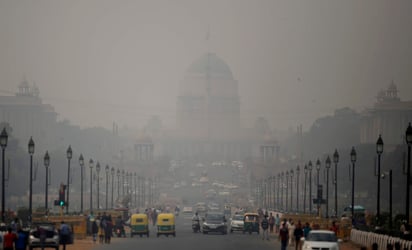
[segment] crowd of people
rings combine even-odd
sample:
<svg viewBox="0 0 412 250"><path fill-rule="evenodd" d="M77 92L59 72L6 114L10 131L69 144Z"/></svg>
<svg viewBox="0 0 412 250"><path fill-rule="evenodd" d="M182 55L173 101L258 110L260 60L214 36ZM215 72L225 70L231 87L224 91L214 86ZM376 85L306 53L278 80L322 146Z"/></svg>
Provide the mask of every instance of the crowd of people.
<svg viewBox="0 0 412 250"><path fill-rule="evenodd" d="M281 249L286 250L288 246L295 247L295 250L300 250L302 243L301 239L306 238L309 233L312 229L312 226L307 222L303 224L299 220L296 224L292 219L281 219L277 213L274 217L273 213L264 213L261 211L257 211L261 216L260 222L260 226L262 229L262 240L270 240L269 235L275 235L281 243ZM336 223L333 220L331 227L328 229L332 231L337 235L339 229ZM313 225L313 228L318 229L318 225Z"/></svg>

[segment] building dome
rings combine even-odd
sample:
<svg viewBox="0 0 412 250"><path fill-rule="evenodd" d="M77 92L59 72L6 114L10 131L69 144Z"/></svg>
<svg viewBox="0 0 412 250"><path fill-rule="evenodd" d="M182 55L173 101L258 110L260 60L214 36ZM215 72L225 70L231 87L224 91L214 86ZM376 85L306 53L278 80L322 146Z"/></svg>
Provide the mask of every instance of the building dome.
<svg viewBox="0 0 412 250"><path fill-rule="evenodd" d="M186 72L188 75L195 76L199 76L204 77L208 75L212 78L220 78L229 80L233 80L233 76L230 68L225 61L220 58L213 53L207 53L202 56L191 64Z"/></svg>

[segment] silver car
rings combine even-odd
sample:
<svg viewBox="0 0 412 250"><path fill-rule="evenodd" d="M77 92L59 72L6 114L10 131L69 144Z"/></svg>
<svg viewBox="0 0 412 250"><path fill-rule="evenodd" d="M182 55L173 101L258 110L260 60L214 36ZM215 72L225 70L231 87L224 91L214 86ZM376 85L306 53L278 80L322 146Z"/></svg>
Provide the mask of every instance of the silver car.
<svg viewBox="0 0 412 250"><path fill-rule="evenodd" d="M230 223L230 232L233 233L233 231L243 231L244 227L244 216L239 214L236 214L231 218Z"/></svg>
<svg viewBox="0 0 412 250"><path fill-rule="evenodd" d="M340 242L337 237L333 231L325 230L314 230L310 231L306 238L303 238L303 243L302 250L322 249L335 250L339 250L339 242Z"/></svg>
<svg viewBox="0 0 412 250"><path fill-rule="evenodd" d="M33 228L30 231L28 241L28 246L29 250L31 250L34 248L40 248L44 245L44 248L54 248L57 250L59 249L59 233L55 227L54 224L45 222L47 223L35 223ZM44 237L44 242L41 241L41 236L42 232Z"/></svg>

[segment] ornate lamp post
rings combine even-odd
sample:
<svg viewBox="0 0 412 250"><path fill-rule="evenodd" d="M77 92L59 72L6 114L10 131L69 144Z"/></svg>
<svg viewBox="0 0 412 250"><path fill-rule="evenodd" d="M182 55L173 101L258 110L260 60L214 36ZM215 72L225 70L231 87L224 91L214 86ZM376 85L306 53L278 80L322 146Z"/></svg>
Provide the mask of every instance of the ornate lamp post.
<svg viewBox="0 0 412 250"><path fill-rule="evenodd" d="M304 175L305 173L304 182L304 196L303 201L304 199L303 208L303 213L306 213L306 194L307 182L307 178L308 168L306 164L305 163L304 170Z"/></svg>
<svg viewBox="0 0 412 250"><path fill-rule="evenodd" d="M123 168L121 172L122 172L122 194L123 198L125 194L125 188L124 190L125 183L125 179L124 181L125 177L125 172Z"/></svg>
<svg viewBox="0 0 412 250"><path fill-rule="evenodd" d="M108 189L109 173L110 169L108 165L107 164L105 168L106 176L106 208L104 209L108 210L108 195L109 197Z"/></svg>
<svg viewBox="0 0 412 250"><path fill-rule="evenodd" d="M46 175L45 192L45 206L46 212L48 209L48 180L48 176L49 170L48 169L50 162L50 158L47 150L44 157L44 165L46 169Z"/></svg>
<svg viewBox="0 0 412 250"><path fill-rule="evenodd" d="M120 197L120 169L117 169L118 184L118 190L117 188L118 194L118 200Z"/></svg>
<svg viewBox="0 0 412 250"><path fill-rule="evenodd" d="M326 218L330 217L329 216L329 170L331 166L331 160L328 154L326 161L325 160L326 176Z"/></svg>
<svg viewBox="0 0 412 250"><path fill-rule="evenodd" d="M112 180L112 184L111 197L111 208L114 208L114 201L113 197L114 191L114 180L115 170L113 166L111 169Z"/></svg>
<svg viewBox="0 0 412 250"><path fill-rule="evenodd" d="M338 203L337 186L337 165L339 161L339 155L337 149L335 149L335 151L333 155L333 161L335 165L334 181L335 189L335 218L337 218L338 214Z"/></svg>
<svg viewBox="0 0 412 250"><path fill-rule="evenodd" d="M292 169L289 174L290 176L290 211L293 211L293 184L294 170Z"/></svg>
<svg viewBox="0 0 412 250"><path fill-rule="evenodd" d="M354 223L354 195L355 177L355 163L357 159L357 155L354 147L352 147L352 149L350 153L350 156L352 164L352 196L351 209L352 219L352 223Z"/></svg>
<svg viewBox="0 0 412 250"><path fill-rule="evenodd" d="M286 195L285 208L286 213L288 210L288 194L289 178L289 171L286 171L285 175L286 183Z"/></svg>
<svg viewBox="0 0 412 250"><path fill-rule="evenodd" d="M411 155L412 135L412 127L410 121L406 131L405 136L406 141L408 146L408 151L407 178L406 197L406 209L405 216L406 214L406 219L409 223L410 215L409 211L410 205L410 184L411 186L410 180L411 172L410 174L411 162Z"/></svg>
<svg viewBox="0 0 412 250"><path fill-rule="evenodd" d="M68 167L67 184L67 193L66 210L66 214L70 213L69 212L69 199L70 187L69 189L70 181L70 161L72 157L72 150L70 144L69 146L66 153L67 155L68 163Z"/></svg>
<svg viewBox="0 0 412 250"><path fill-rule="evenodd" d="M285 175L283 171L281 174L281 207L282 211L286 211L283 209L285 208L284 205L283 188L284 190L284 175Z"/></svg>
<svg viewBox="0 0 412 250"><path fill-rule="evenodd" d="M309 180L309 214L312 214L312 172L313 166L311 161L310 160L308 164Z"/></svg>
<svg viewBox="0 0 412 250"><path fill-rule="evenodd" d="M97 181L97 210L100 210L99 196L100 196L99 186L100 174L99 176L100 172L100 165L98 160L96 165Z"/></svg>
<svg viewBox="0 0 412 250"><path fill-rule="evenodd" d="M320 206L321 198L322 198L319 191L320 191L320 186L319 175L321 164L320 160L318 158L316 162L317 178L317 214L320 218Z"/></svg>
<svg viewBox="0 0 412 250"><path fill-rule="evenodd" d="M8 136L7 132L5 128L3 128L2 132L0 135L0 145L2 149L2 197L1 212L1 216L2 222L5 222L5 150L7 146Z"/></svg>
<svg viewBox="0 0 412 250"><path fill-rule="evenodd" d="M299 179L300 169L299 164L296 169L296 187L297 185L296 190L296 211L299 212L299 184L300 180Z"/></svg>
<svg viewBox="0 0 412 250"><path fill-rule="evenodd" d="M83 182L84 166L84 159L82 153L79 158L79 163L81 171L81 196L80 209L80 213L83 214Z"/></svg>
<svg viewBox="0 0 412 250"><path fill-rule="evenodd" d="M33 140L32 137L31 137L28 144L28 151L30 155L30 172L29 179L30 177L29 184L29 220L31 223L32 215L32 190L33 172L32 173L33 165L33 156L35 148L35 145Z"/></svg>
<svg viewBox="0 0 412 250"><path fill-rule="evenodd" d="M381 173L380 169L381 161L381 155L383 152L383 148L384 144L380 134L379 137L376 143L376 150L378 157L378 170L377 175L378 179L377 190L377 211L376 216L377 222L380 226L380 185Z"/></svg>
<svg viewBox="0 0 412 250"><path fill-rule="evenodd" d="M281 175L279 172L277 176L278 180L277 185L278 186L277 189L277 207L279 211L281 208L280 204L281 202L280 203L281 199L280 195L281 181Z"/></svg>
<svg viewBox="0 0 412 250"><path fill-rule="evenodd" d="M92 214L93 210L93 190L92 192L93 188L93 170L92 172L94 165L94 163L92 159L91 158L89 162L90 174L90 214Z"/></svg>

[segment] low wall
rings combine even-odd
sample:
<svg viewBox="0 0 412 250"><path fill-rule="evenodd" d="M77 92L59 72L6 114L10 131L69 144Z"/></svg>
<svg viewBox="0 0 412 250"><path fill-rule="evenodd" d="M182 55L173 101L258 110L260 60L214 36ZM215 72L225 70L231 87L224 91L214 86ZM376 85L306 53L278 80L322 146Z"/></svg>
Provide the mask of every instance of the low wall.
<svg viewBox="0 0 412 250"><path fill-rule="evenodd" d="M412 241L408 241L401 239L397 237L393 237L386 235L378 234L371 232L367 232L354 229L352 229L350 235L350 239L353 243L370 248L371 248L372 244L377 243L378 245L378 249L380 250L384 250L388 249L386 247L388 243L392 244L393 245L398 242L401 246L401 249L411 249L412 245Z"/></svg>

